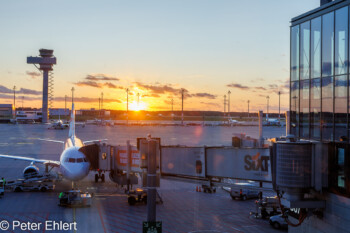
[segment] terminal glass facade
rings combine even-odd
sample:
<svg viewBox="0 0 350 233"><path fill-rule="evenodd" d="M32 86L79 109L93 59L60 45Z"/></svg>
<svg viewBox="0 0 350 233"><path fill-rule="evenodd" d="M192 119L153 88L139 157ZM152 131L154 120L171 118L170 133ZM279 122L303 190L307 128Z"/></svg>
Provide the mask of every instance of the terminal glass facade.
<svg viewBox="0 0 350 233"><path fill-rule="evenodd" d="M349 108L349 20L349 6L344 6L337 9L329 10L323 14L315 14L315 17L309 17L297 23L293 23L291 30L291 56L290 63L291 67L290 92L291 126L291 133L300 138L327 141L333 141L348 140L350 123L348 118Z"/></svg>

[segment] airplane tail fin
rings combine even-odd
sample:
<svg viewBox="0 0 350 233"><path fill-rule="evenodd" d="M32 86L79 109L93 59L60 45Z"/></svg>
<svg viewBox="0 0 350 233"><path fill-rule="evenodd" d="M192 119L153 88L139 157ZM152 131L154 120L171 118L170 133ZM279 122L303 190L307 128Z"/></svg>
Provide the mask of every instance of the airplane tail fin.
<svg viewBox="0 0 350 233"><path fill-rule="evenodd" d="M75 112L74 103L72 103L72 107L71 116L69 128L69 137L71 140L74 146L75 142Z"/></svg>

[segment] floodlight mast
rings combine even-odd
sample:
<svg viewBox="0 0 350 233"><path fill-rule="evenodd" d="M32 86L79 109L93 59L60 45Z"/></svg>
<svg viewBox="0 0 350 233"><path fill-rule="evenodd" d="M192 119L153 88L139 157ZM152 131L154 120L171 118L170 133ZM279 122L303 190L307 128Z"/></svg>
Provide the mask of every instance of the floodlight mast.
<svg viewBox="0 0 350 233"><path fill-rule="evenodd" d="M43 87L42 108L42 122L44 123L48 123L48 87L49 75L49 71L53 70L52 66L56 64L56 57L53 56L53 50L44 49L40 49L39 51L40 53L39 57L27 57L27 64L34 64L39 70L43 72ZM36 66L36 64L39 64L39 67Z"/></svg>

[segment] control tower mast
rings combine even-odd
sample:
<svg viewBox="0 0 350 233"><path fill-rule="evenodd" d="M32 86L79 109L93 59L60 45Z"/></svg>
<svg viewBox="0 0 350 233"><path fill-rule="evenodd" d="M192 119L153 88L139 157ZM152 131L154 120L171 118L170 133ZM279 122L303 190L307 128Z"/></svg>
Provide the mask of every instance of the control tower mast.
<svg viewBox="0 0 350 233"><path fill-rule="evenodd" d="M48 95L49 75L49 71L53 71L53 65L56 64L56 57L53 56L53 50L44 49L39 49L40 55L41 56L37 57L27 57L27 63L29 64L33 64L41 71L43 71L43 89L42 110L42 122L47 124L48 120ZM36 65L37 63L39 66L38 68Z"/></svg>

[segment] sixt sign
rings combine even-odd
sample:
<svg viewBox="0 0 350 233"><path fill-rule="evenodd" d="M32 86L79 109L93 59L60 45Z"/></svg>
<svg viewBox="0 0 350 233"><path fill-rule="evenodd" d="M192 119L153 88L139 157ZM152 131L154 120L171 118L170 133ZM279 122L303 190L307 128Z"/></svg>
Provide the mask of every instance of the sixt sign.
<svg viewBox="0 0 350 233"><path fill-rule="evenodd" d="M270 182L272 181L271 170L270 152L269 148L245 148L223 147L207 147L206 150L206 155L205 166L207 176L216 177L223 177L228 178L250 180Z"/></svg>
<svg viewBox="0 0 350 233"><path fill-rule="evenodd" d="M259 151L257 154L253 156L249 155L245 155L244 160L245 164L244 169L247 171L261 171L268 172L268 168L269 156L261 156Z"/></svg>

